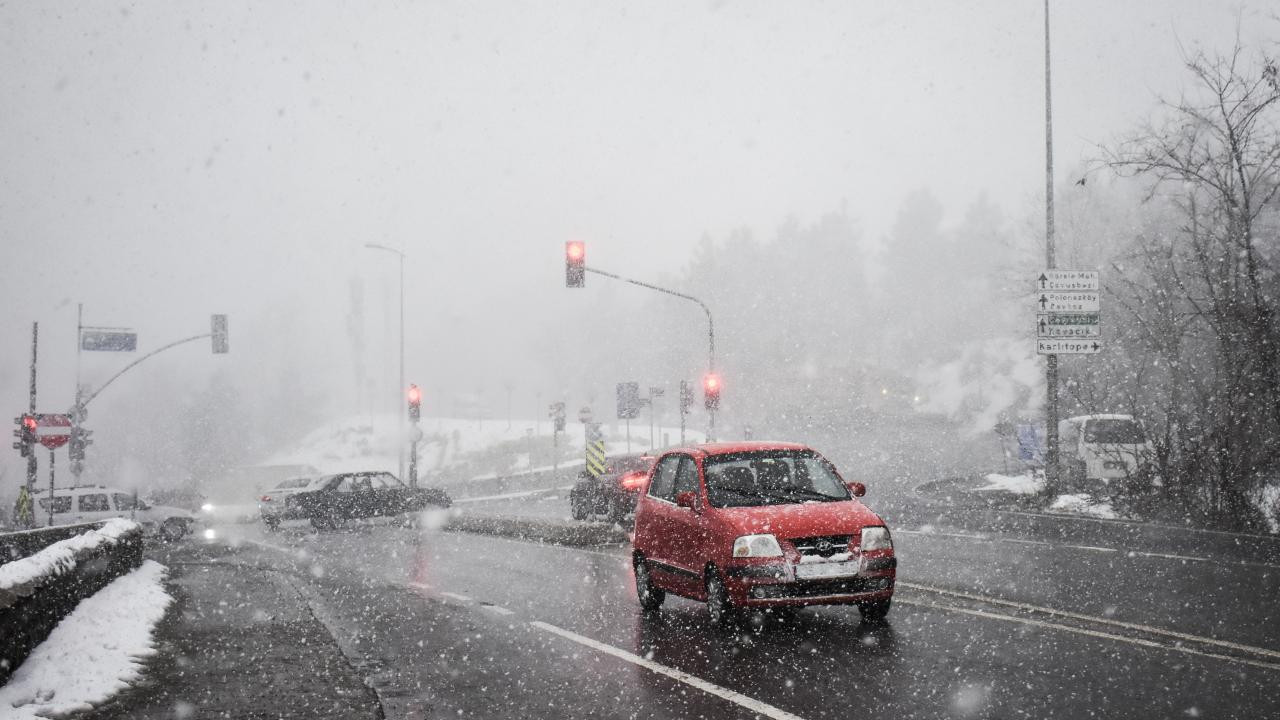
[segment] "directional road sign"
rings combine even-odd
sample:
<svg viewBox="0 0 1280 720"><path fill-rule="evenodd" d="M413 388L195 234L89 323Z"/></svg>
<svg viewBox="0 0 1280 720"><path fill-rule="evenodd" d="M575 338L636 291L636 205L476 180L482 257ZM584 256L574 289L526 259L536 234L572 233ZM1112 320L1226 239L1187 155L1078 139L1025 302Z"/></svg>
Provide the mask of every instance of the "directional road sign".
<svg viewBox="0 0 1280 720"><path fill-rule="evenodd" d="M130 331L83 329L80 336L81 349L87 351L107 351L130 352L136 351L137 343L137 334Z"/></svg>
<svg viewBox="0 0 1280 720"><path fill-rule="evenodd" d="M1037 337L1046 338L1073 338L1100 337L1100 313L1044 313L1037 315Z"/></svg>
<svg viewBox="0 0 1280 720"><path fill-rule="evenodd" d="M36 414L37 423L36 434L39 441L43 446L51 450L58 448L66 444L71 438L72 425L71 418L65 414Z"/></svg>
<svg viewBox="0 0 1280 720"><path fill-rule="evenodd" d="M1061 339L1037 338L1037 353L1044 355L1069 354L1097 354L1102 348L1101 343L1095 339Z"/></svg>
<svg viewBox="0 0 1280 720"><path fill-rule="evenodd" d="M1035 290L1040 291L1100 291L1100 275L1099 271L1063 270L1053 269L1055 270L1044 270L1037 276Z"/></svg>
<svg viewBox="0 0 1280 720"><path fill-rule="evenodd" d="M1038 311L1048 313L1095 313L1100 312L1100 292L1053 292L1047 291L1037 293L1036 303Z"/></svg>

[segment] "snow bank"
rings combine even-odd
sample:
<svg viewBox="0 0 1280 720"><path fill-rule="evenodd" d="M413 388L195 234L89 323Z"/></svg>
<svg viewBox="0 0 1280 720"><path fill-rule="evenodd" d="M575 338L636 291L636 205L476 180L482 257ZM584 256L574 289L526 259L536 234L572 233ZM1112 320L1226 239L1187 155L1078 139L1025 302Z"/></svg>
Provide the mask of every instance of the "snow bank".
<svg viewBox="0 0 1280 720"><path fill-rule="evenodd" d="M141 676L141 659L155 654L153 631L172 600L162 587L166 567L148 559L138 568L114 581L96 594L82 601L31 654L0 689L0 715L15 720L40 718L87 710L127 687Z"/></svg>
<svg viewBox="0 0 1280 720"><path fill-rule="evenodd" d="M141 527L137 522L122 518L116 518L107 521L101 528L89 530L79 535L52 544L33 555L0 566L0 601L9 593L18 593L42 578L63 573L74 568L80 556L93 551L105 544L115 544L124 535Z"/></svg>
<svg viewBox="0 0 1280 720"><path fill-rule="evenodd" d="M1099 503L1093 500L1088 494L1064 494L1055 498L1049 509L1052 511L1083 515L1106 519L1117 519L1118 515L1113 509L1110 503Z"/></svg>
<svg viewBox="0 0 1280 720"><path fill-rule="evenodd" d="M980 491L1001 491L1014 494L1027 495L1036 494L1044 490L1045 482L1043 478L1029 474L1010 476L992 473L985 476L988 485L976 489Z"/></svg>
<svg viewBox="0 0 1280 720"><path fill-rule="evenodd" d="M1262 491L1259 507L1272 533L1280 533L1280 482L1274 482L1265 486Z"/></svg>

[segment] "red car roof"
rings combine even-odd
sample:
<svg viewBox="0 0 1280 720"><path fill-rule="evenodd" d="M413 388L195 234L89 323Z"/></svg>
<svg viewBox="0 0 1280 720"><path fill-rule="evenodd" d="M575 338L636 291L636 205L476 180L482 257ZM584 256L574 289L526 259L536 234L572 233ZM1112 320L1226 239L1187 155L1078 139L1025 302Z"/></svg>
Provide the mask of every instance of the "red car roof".
<svg viewBox="0 0 1280 720"><path fill-rule="evenodd" d="M800 443L765 441L742 441L738 442L732 442L710 443L674 448L666 452L681 452L706 456L745 452L779 450L794 451L813 450L808 446Z"/></svg>

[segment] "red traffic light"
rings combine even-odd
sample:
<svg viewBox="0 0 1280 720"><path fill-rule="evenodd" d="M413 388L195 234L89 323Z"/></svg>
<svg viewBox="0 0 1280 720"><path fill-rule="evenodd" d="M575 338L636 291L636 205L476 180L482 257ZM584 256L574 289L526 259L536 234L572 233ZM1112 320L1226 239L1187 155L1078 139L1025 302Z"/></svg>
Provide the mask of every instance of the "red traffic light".
<svg viewBox="0 0 1280 720"><path fill-rule="evenodd" d="M407 395L408 403L408 413L409 419L415 422L420 419L421 389L415 384L411 384L408 389Z"/></svg>
<svg viewBox="0 0 1280 720"><path fill-rule="evenodd" d="M570 241L565 243L566 279L566 287L575 288L585 287L585 243L578 241Z"/></svg>
<svg viewBox="0 0 1280 720"><path fill-rule="evenodd" d="M24 415L21 419L23 429L32 434L36 433L38 426L38 422L35 416L29 415Z"/></svg>
<svg viewBox="0 0 1280 720"><path fill-rule="evenodd" d="M713 373L709 373L703 378L704 398L704 406L709 411L713 411L718 409L720 401L721 385L721 380L717 374Z"/></svg>

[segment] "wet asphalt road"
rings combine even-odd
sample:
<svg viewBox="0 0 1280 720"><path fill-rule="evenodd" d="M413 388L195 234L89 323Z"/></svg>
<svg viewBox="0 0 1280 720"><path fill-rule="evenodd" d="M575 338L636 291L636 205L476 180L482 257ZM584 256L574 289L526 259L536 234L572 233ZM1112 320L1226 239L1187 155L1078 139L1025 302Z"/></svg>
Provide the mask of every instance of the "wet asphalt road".
<svg viewBox="0 0 1280 720"><path fill-rule="evenodd" d="M701 604L672 597L654 618L639 613L625 547L569 548L480 535L367 524L320 535L298 526L267 536L254 526L234 529L235 558L298 575L314 612L378 692L387 717L771 717L838 718L870 715L911 718L976 717L1280 717L1280 568L1262 564L1226 567L1218 562L1129 552L1127 548L899 528L895 538L901 563L897 597L887 625L869 627L852 608L809 608L790 618L749 616L727 629L711 627ZM554 517L565 501L524 497L515 501L526 515ZM486 503L463 504L478 513Z"/></svg>

